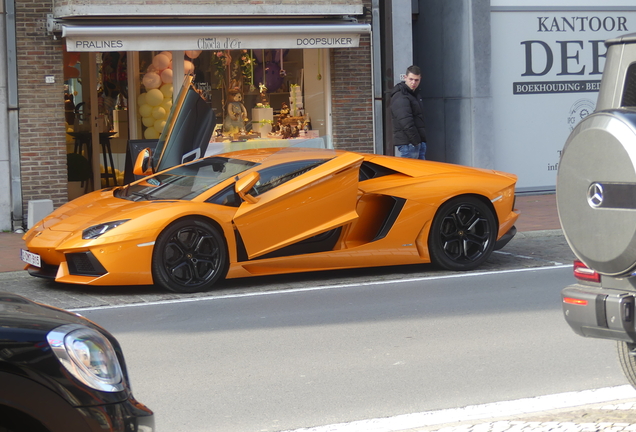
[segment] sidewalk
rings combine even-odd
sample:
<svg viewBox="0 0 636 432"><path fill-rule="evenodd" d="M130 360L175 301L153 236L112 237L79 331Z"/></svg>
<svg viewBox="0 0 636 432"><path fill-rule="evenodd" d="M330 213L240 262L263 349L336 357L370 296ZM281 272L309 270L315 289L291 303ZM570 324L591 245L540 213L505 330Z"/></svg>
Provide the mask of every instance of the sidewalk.
<svg viewBox="0 0 636 432"><path fill-rule="evenodd" d="M521 215L516 226L519 232L561 229L556 209L556 202L554 193L543 195L521 196L517 197L516 206L520 210ZM23 234L0 232L0 272L6 272L19 271L24 269L24 265L20 259L20 249L24 247L24 243L21 238Z"/></svg>

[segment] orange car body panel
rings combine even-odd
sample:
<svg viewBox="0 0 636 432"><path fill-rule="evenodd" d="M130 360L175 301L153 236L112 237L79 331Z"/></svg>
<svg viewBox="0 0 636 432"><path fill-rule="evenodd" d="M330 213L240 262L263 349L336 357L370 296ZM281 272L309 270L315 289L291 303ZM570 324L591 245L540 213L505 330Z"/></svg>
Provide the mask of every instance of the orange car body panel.
<svg viewBox="0 0 636 432"><path fill-rule="evenodd" d="M225 278L231 278L322 270L424 263L429 263L428 234L435 212L447 200L460 195L475 195L492 204L499 228L498 238L512 228L519 215L513 208L516 175L441 163L331 150L333 159L296 178L258 196L255 203L243 202L238 208L204 202L216 192L234 182L233 177L190 201L146 201L136 202L114 197L111 189L93 192L60 207L27 232L24 237L28 250L39 255L46 264L58 266L56 280L60 282L91 285L152 285L152 255L156 239L169 224L184 217L202 217L216 225L225 239L230 264ZM337 227L341 227L340 236L334 248L325 252L269 258L261 257L270 252ZM325 157L326 150L283 151L277 153L275 148L231 153L232 157L264 164L292 161L298 158ZM64 254L91 251L107 271L102 277L71 275ZM395 199L406 200L387 235L378 239L373 238L380 228L382 217ZM389 175L358 182L358 172L364 160L397 171ZM99 223L128 219L126 223L92 240L82 240L82 230ZM237 230L243 240L248 259L239 262ZM241 176L260 168L255 166Z"/></svg>
<svg viewBox="0 0 636 432"><path fill-rule="evenodd" d="M249 258L252 259L314 235L346 224L357 218L355 206L358 187L358 170L363 157L352 153L346 153L306 173L306 178L301 182L290 181L259 196L258 203L241 206L234 217L234 222L244 239ZM275 225L285 226L284 230L271 229ZM340 186L334 190L333 184Z"/></svg>

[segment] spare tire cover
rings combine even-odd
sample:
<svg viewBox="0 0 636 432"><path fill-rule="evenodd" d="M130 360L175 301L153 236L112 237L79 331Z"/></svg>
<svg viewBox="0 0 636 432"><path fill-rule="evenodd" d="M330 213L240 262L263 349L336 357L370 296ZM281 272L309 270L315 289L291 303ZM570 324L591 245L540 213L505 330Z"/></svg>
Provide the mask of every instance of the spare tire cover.
<svg viewBox="0 0 636 432"><path fill-rule="evenodd" d="M565 237L577 257L589 267L602 274L616 276L628 275L636 268L636 113L623 110L600 111L587 117L571 132L563 150L557 176L557 204L559 216Z"/></svg>

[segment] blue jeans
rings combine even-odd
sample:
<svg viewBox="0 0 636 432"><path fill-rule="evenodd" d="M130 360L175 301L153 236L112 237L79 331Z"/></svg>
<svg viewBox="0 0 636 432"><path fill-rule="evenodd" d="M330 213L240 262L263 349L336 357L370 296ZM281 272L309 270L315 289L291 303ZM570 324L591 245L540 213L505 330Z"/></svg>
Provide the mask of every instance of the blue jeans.
<svg viewBox="0 0 636 432"><path fill-rule="evenodd" d="M427 147L425 142L415 145L410 144L406 145L402 145L398 146L398 149L401 157L417 159L425 160L425 155Z"/></svg>

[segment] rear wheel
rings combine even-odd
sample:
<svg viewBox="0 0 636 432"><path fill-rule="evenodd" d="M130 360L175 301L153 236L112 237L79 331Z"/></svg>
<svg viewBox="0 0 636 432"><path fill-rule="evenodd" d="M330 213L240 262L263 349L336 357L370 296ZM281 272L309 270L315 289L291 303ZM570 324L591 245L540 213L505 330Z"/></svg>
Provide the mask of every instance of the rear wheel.
<svg viewBox="0 0 636 432"><path fill-rule="evenodd" d="M622 369L627 379L632 386L636 389L636 345L623 342L619 341L617 344L617 348L619 360Z"/></svg>
<svg viewBox="0 0 636 432"><path fill-rule="evenodd" d="M176 222L164 230L157 239L153 253L152 268L153 279L155 283L166 289L174 292L187 293L209 290L225 274L227 266L227 253L224 239L215 227L203 220L192 218L187 218Z"/></svg>
<svg viewBox="0 0 636 432"><path fill-rule="evenodd" d="M445 269L461 271L475 268L483 263L491 254L495 245L497 232L496 219L492 209L477 198L470 196L452 198L440 207L433 221L429 235L429 250L432 262L436 265Z"/></svg>

